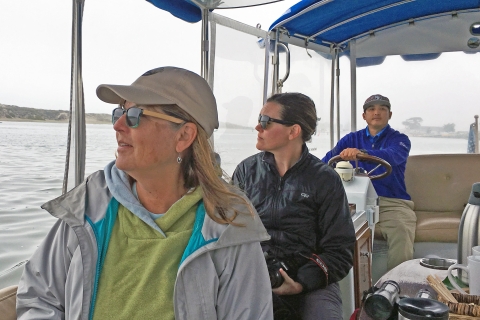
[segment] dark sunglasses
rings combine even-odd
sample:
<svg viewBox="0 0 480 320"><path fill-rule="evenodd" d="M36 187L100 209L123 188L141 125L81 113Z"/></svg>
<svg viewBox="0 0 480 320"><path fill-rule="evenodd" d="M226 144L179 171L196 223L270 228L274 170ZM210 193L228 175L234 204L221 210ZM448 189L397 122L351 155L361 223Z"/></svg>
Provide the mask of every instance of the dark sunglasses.
<svg viewBox="0 0 480 320"><path fill-rule="evenodd" d="M140 118L143 115L150 116L166 120L175 123L179 124L185 122L184 120L170 116L161 113L145 110L140 108L136 106L133 106L126 110L121 107L118 107L112 110L112 123L115 124L126 112L126 122L128 126L132 128L136 128L139 126Z"/></svg>
<svg viewBox="0 0 480 320"><path fill-rule="evenodd" d="M295 123L287 121L276 119L270 117L266 115L262 115L260 114L258 118L258 122L264 130L265 130L270 123L273 122L288 126L294 125Z"/></svg>

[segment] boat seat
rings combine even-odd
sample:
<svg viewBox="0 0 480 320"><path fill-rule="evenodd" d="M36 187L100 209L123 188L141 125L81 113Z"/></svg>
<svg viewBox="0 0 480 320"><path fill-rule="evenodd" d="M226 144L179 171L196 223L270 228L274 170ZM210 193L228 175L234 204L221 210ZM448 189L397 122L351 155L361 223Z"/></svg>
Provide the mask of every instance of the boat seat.
<svg viewBox="0 0 480 320"><path fill-rule="evenodd" d="M469 197L473 183L480 181L480 154L436 154L434 155L417 155L409 157L406 165L405 178L406 188L414 203L414 210L417 216L415 242L431 242L456 243L458 238L458 230L462 214ZM376 232L375 239L383 240L382 235Z"/></svg>
<svg viewBox="0 0 480 320"><path fill-rule="evenodd" d="M440 154L436 155L418 155L408 157L405 175L406 188L414 203L414 210L417 216L417 222L415 238L415 242L430 242L457 243L460 220L465 207L468 201L473 183L480 181L480 154Z"/></svg>
<svg viewBox="0 0 480 320"><path fill-rule="evenodd" d="M437 154L433 155L415 155L408 158L405 174L406 188L414 203L414 210L417 216L417 221L414 248L414 258L435 257L457 259L457 252L458 230L463 211L468 201L473 183L480 181L480 154ZM386 266L387 258L387 245L381 234L375 230L375 239L373 247L372 277L375 283L387 270Z"/></svg>
<svg viewBox="0 0 480 320"><path fill-rule="evenodd" d="M0 318L4 320L13 320L17 319L16 310L16 301L17 285L11 286L1 289L0 290Z"/></svg>

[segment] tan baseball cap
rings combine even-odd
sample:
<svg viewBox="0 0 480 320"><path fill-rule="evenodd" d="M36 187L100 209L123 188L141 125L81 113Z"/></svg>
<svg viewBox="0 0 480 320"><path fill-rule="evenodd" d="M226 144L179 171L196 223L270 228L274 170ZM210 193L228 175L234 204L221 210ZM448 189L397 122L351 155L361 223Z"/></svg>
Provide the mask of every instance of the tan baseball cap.
<svg viewBox="0 0 480 320"><path fill-rule="evenodd" d="M102 84L98 86L96 92L99 99L105 102L115 104L119 104L126 100L139 105L152 105L175 104L192 116L202 127L210 138L215 128L219 127L216 100L210 87L206 81L199 75L185 69L174 67L160 67L146 72L130 85L118 85Z"/></svg>

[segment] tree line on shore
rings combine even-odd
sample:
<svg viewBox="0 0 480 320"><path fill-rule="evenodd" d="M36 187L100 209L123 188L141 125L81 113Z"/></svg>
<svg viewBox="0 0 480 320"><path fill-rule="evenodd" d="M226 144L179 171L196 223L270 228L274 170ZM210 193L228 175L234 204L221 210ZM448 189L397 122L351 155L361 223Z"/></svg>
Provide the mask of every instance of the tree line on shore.
<svg viewBox="0 0 480 320"><path fill-rule="evenodd" d="M51 122L69 122L69 110L51 110L22 107L11 105L0 104L0 121L28 121ZM104 123L111 123L112 119L111 114L97 113L86 113L85 118L87 123L95 123L99 124ZM220 126L230 129L252 129L252 126L246 126L230 123L221 123Z"/></svg>
<svg viewBox="0 0 480 320"><path fill-rule="evenodd" d="M67 122L69 121L69 111L65 110L51 110L30 108L22 107L11 105L0 104L0 119L8 121L34 121ZM111 114L90 113L86 113L86 123L111 123Z"/></svg>
<svg viewBox="0 0 480 320"><path fill-rule="evenodd" d="M423 119L420 117L413 117L401 122L405 127L405 132L411 135L420 136L437 136L448 137L463 138L467 138L468 132L466 131L455 131L455 123L448 123L441 126L422 126Z"/></svg>

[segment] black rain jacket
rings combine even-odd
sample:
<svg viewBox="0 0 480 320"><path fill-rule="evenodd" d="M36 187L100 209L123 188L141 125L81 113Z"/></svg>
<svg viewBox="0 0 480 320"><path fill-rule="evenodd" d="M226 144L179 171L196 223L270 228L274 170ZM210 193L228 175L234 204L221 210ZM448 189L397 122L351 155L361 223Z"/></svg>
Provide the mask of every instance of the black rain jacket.
<svg viewBox="0 0 480 320"><path fill-rule="evenodd" d="M353 264L353 256L355 241L355 233L344 188L339 175L330 167L310 153L305 143L300 160L281 177L276 169L274 155L268 152L261 152L246 159L237 166L232 178L234 184L244 191L255 207L263 223L272 239L262 243L263 251L268 251L278 258L298 256L298 251L304 255L314 257L316 261L304 259L304 264L298 270L295 280L301 284L306 292L325 287L329 284L339 281L347 275Z"/></svg>

